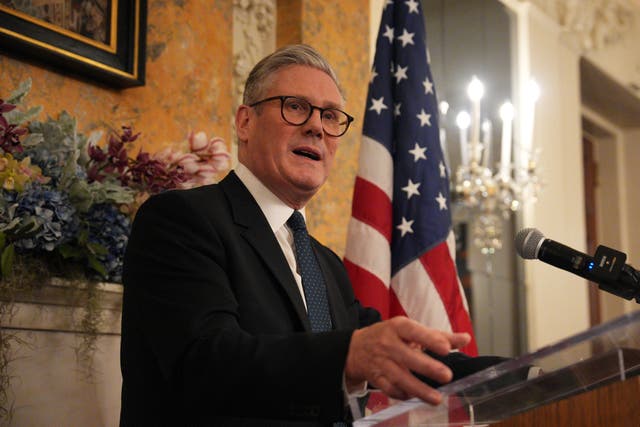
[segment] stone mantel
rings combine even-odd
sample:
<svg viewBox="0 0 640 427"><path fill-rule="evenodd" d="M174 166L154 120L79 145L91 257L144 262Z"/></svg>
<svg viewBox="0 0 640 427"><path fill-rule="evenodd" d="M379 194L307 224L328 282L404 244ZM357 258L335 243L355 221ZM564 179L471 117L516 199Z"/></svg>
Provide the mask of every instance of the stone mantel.
<svg viewBox="0 0 640 427"><path fill-rule="evenodd" d="M11 329L75 333L82 333L80 326L85 310L88 294L87 284L76 285L61 279L53 278L47 280L42 286L32 290L20 292L15 296L11 313L0 320L5 328ZM119 335L121 323L122 293L122 285L111 283L98 283L96 287L100 320L98 330L100 335Z"/></svg>

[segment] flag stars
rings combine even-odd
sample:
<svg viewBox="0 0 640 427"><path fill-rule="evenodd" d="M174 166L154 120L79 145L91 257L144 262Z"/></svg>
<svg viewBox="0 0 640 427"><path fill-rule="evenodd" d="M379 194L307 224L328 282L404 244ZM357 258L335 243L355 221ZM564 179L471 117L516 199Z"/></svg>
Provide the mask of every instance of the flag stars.
<svg viewBox="0 0 640 427"><path fill-rule="evenodd" d="M408 66L406 67L402 67L398 65L394 74L394 75L396 79L396 84L400 83L403 79L408 79L407 74Z"/></svg>
<svg viewBox="0 0 640 427"><path fill-rule="evenodd" d="M384 5L383 10L386 10L387 6L389 6L393 4L393 0L386 0Z"/></svg>
<svg viewBox="0 0 640 427"><path fill-rule="evenodd" d="M446 168L443 162L441 160L439 163L440 177L442 178L446 178Z"/></svg>
<svg viewBox="0 0 640 427"><path fill-rule="evenodd" d="M426 113L422 108L420 114L415 115L420 121L421 128L422 127L426 126L424 125L430 126L431 126L430 118L431 120L431 115Z"/></svg>
<svg viewBox="0 0 640 427"><path fill-rule="evenodd" d="M372 104L369 110L377 111L375 112L379 115L380 115L383 109L388 109L387 105L384 104L384 97L380 97L379 99L372 98Z"/></svg>
<svg viewBox="0 0 640 427"><path fill-rule="evenodd" d="M413 233L412 224L413 226L414 220L409 220L409 222L406 218L402 217L402 223L395 227L401 231L401 237L403 237L408 233Z"/></svg>
<svg viewBox="0 0 640 427"><path fill-rule="evenodd" d="M395 103L394 106L394 117L397 117L401 115L401 103Z"/></svg>
<svg viewBox="0 0 640 427"><path fill-rule="evenodd" d="M403 34L397 38L402 42L402 47L406 47L409 44L414 45L413 36L414 38L415 33L409 33L404 27L403 32Z"/></svg>
<svg viewBox="0 0 640 427"><path fill-rule="evenodd" d="M393 44L394 34L394 28L387 25L385 25L386 28L384 34L383 32L383 37L389 38L388 39L391 44L392 42Z"/></svg>
<svg viewBox="0 0 640 427"><path fill-rule="evenodd" d="M375 67L373 67L371 72L370 83L371 84L372 84L374 80L378 75L378 74L375 69Z"/></svg>
<svg viewBox="0 0 640 427"><path fill-rule="evenodd" d="M408 150L408 152L414 156L414 162L416 162L421 159L425 159L426 160L427 158L425 154L427 147L422 147L416 142L414 147L412 150Z"/></svg>
<svg viewBox="0 0 640 427"><path fill-rule="evenodd" d="M408 182L407 186L406 186L401 189L407 193L407 199L409 200L414 195L420 196L420 192L418 191L418 187L422 184L420 183L413 183L411 179L409 179Z"/></svg>
<svg viewBox="0 0 640 427"><path fill-rule="evenodd" d="M442 212L442 210L447 210L447 199L443 196L441 192L439 192L438 195L439 196L434 199L438 202L439 206L439 208Z"/></svg>
<svg viewBox="0 0 640 427"><path fill-rule="evenodd" d="M405 3L409 8L409 13L414 13L418 14L419 12L418 8L419 4L417 1L413 0L410 0L405 2Z"/></svg>
<svg viewBox="0 0 640 427"><path fill-rule="evenodd" d="M430 94L428 93L434 94L433 87L433 83L428 79L430 78L426 77L423 83L423 84L425 91L425 95Z"/></svg>

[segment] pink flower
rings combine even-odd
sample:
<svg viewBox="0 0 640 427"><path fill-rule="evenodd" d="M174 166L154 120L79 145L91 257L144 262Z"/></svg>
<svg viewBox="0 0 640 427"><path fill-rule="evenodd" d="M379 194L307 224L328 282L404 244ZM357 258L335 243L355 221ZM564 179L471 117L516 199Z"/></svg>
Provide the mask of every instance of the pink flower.
<svg viewBox="0 0 640 427"><path fill-rule="evenodd" d="M191 132L189 136L189 144L191 152L197 152L203 150L208 146L208 142L207 137L205 132L201 131L196 133Z"/></svg>
<svg viewBox="0 0 640 427"><path fill-rule="evenodd" d="M188 138L190 153L182 154L172 159L174 164L183 171L185 180L179 184L179 188L191 188L202 185L209 184L215 181L218 173L228 168L228 165L230 156L226 149L226 146L223 139L216 137L209 140L204 132L195 133L191 132Z"/></svg>
<svg viewBox="0 0 640 427"><path fill-rule="evenodd" d="M198 156L192 153L186 153L179 158L176 163L178 166L182 167L185 173L189 175L192 175L197 173L201 166L200 165L201 160Z"/></svg>
<svg viewBox="0 0 640 427"><path fill-rule="evenodd" d="M196 174L197 177L206 182L207 181L214 179L219 171L219 169L212 165L208 164L204 164L203 166L202 164Z"/></svg>
<svg viewBox="0 0 640 427"><path fill-rule="evenodd" d="M209 140L204 132L199 132L195 134L192 131L189 137L189 143L191 152L197 155L204 160L215 160L220 170L221 169L226 169L230 156L226 149L226 145L221 137L215 137Z"/></svg>
<svg viewBox="0 0 640 427"><path fill-rule="evenodd" d="M175 158L180 154L175 152L169 147L166 148L152 155L153 159L167 164L171 164L175 163Z"/></svg>
<svg viewBox="0 0 640 427"><path fill-rule="evenodd" d="M230 154L226 151L222 153L218 153L210 159L209 164L213 166L217 171L222 171L228 169L229 166Z"/></svg>

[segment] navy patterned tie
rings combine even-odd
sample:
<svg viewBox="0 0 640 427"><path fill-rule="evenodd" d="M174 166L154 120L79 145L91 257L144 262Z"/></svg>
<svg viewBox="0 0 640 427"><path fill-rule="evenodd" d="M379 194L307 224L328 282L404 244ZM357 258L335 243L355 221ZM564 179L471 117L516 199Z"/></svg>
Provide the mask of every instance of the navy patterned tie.
<svg viewBox="0 0 640 427"><path fill-rule="evenodd" d="M295 248L295 254L297 263L298 271L302 278L302 282L307 308L308 315L313 333L332 330L332 326L324 279L317 260L312 250L309 237L304 219L302 215L299 211L295 211L286 223L293 232Z"/></svg>

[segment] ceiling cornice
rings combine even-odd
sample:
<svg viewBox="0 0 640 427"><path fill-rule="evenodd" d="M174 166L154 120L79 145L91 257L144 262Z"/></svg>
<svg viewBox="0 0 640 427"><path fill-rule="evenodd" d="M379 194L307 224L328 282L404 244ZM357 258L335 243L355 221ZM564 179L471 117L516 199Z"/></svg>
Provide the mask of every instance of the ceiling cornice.
<svg viewBox="0 0 640 427"><path fill-rule="evenodd" d="M522 0L520 1L533 3L545 13L551 17L566 31L577 36L584 51L598 50L619 40L636 25L637 16L640 16L640 0Z"/></svg>

